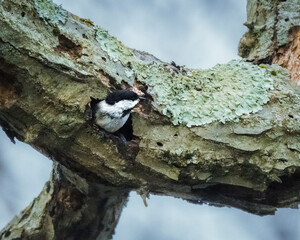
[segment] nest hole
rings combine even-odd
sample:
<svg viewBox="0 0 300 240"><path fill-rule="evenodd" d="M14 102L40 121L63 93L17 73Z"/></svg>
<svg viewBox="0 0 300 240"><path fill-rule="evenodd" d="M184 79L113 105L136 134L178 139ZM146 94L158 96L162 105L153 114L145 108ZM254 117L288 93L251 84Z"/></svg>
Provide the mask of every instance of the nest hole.
<svg viewBox="0 0 300 240"><path fill-rule="evenodd" d="M124 127L120 128L116 133L113 133L118 136L124 136L126 140L126 141L130 141L134 139L135 135L134 137L133 132L132 120L131 113L127 121L123 126Z"/></svg>
<svg viewBox="0 0 300 240"><path fill-rule="evenodd" d="M130 115L128 119L124 125L117 131L112 134L118 137L123 137L127 140L125 141L130 141L134 139L135 137L133 134L132 118L130 113ZM101 101L103 100L101 99L96 99L92 97L89 98L91 98L90 107L90 111L89 115L91 116L93 122L94 122L96 117L95 116L97 104Z"/></svg>

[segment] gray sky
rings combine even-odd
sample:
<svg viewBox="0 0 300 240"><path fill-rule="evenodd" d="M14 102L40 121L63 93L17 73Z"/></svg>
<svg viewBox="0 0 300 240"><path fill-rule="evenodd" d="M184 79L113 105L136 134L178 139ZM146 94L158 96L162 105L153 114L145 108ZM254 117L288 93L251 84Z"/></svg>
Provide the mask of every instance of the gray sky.
<svg viewBox="0 0 300 240"><path fill-rule="evenodd" d="M242 25L246 20L246 0L150 0L146 1L130 0L54 0L68 10L84 18L88 18L103 27L129 47L146 51L165 61L174 61L178 64L196 68L207 68L219 63L225 63L234 58L238 58L237 53L237 47L239 40L247 28ZM141 199L137 194L132 192L128 206L124 209L113 240L154 240L193 240L197 239L208 240L263 240L267 239L278 240L293 240L300 239L300 211L281 208L275 216L260 217L248 214L232 208L219 208L202 205L195 205L182 200L168 197L152 196L148 202L149 207L145 208ZM0 174L0 191L2 198L0 196L0 228L27 205L39 193L50 174L51 162L30 147L19 142L14 146L1 130L0 135L0 166L2 170Z"/></svg>

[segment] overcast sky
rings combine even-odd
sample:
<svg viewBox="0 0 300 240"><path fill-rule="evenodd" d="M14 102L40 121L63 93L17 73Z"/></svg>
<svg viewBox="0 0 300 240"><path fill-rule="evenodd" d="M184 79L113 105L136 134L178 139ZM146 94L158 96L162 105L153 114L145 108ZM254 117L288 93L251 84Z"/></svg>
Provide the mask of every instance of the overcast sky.
<svg viewBox="0 0 300 240"><path fill-rule="evenodd" d="M146 51L167 62L174 61L178 64L194 68L207 68L219 63L225 63L234 58L238 58L237 53L237 48L239 40L247 28L242 25L246 20L246 0L149 0L145 1L129 0L54 0L63 7L81 17L90 19L107 30L128 46L137 49ZM188 203L182 200L168 197L151 196L146 209L141 199L138 195L132 192L128 206L124 209L113 240L193 240L197 239L206 240L263 240L267 239L278 240L293 240L300 239L300 215L298 210L282 209L274 216L260 217L231 208L219 208ZM14 146L1 130L0 137L0 190L1 197L0 202L0 228L27 205L39 193L50 174L51 162L30 147L19 142Z"/></svg>

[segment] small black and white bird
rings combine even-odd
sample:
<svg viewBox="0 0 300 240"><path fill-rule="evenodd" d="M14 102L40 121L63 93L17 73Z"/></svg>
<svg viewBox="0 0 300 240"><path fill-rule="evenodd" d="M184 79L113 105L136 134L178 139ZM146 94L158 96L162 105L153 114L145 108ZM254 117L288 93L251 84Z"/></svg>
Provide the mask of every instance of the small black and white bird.
<svg viewBox="0 0 300 240"><path fill-rule="evenodd" d="M131 110L139 103L140 97L136 93L132 91L127 89L128 90L118 90L111 93L103 100L97 100L92 98L91 104L92 114L95 123L103 129L110 133L114 133L124 126L128 119L130 115Z"/></svg>

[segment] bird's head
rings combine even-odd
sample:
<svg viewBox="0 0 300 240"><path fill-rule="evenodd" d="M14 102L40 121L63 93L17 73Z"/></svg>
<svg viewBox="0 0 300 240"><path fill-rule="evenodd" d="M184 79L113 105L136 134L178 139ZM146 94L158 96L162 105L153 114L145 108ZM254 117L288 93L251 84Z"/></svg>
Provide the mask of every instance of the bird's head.
<svg viewBox="0 0 300 240"><path fill-rule="evenodd" d="M107 104L121 108L125 111L130 110L136 106L138 104L141 97L138 94L131 90L127 89L125 90L117 90L111 93L106 97L105 101Z"/></svg>

